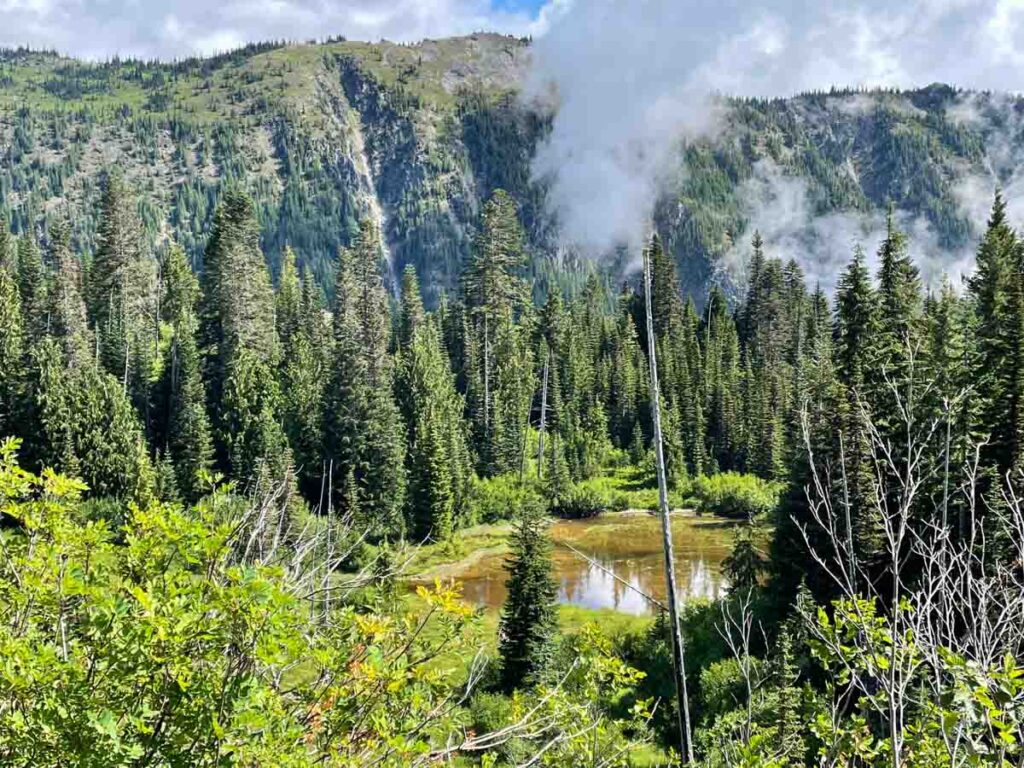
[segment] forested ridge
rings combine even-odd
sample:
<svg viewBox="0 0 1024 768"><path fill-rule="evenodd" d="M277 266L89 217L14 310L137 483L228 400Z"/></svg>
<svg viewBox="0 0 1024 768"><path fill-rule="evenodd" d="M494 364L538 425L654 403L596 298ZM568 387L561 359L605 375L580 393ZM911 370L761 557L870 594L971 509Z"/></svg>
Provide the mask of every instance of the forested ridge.
<svg viewBox="0 0 1024 768"><path fill-rule="evenodd" d="M174 240L198 267L216 208L227 189L239 185L254 199L264 253L276 278L286 245L326 292L332 290L335 251L354 242L363 217L375 220L399 275L407 263L416 267L429 308L456 289L482 205L498 187L517 198L527 238L530 270L542 301L548 284L579 291L586 266L560 252L556 223L546 209L546 180L533 178L531 160L551 125L547 109L519 97L531 53L528 40L484 34L405 45L332 40L321 43L253 45L218 57L167 62L120 60L92 64L41 51L0 51L0 193L13 231L48 240L49 223L69 213L73 246L89 257L96 249L102 171L115 162L132 182L148 241L161 249ZM763 184L766 167L783 182L805 185L807 217L835 214L882 217L890 201L902 215L931 228L937 252L970 250L980 234L976 199L989 196L993 181L1010 186L1023 143L1018 98L935 85L910 92L837 90L782 99L729 99L716 137L692 142L681 151L657 207L655 226L680 270L681 285L701 302L710 283L723 283L733 300L739 286L724 267L752 234L751 185ZM987 190L980 196L963 185L978 179Z"/></svg>
<svg viewBox="0 0 1024 768"><path fill-rule="evenodd" d="M568 629L558 615L548 519L599 516L639 499L608 483L620 468L648 489L654 474L644 298L635 274L613 286L595 270L577 293L548 289L537 304L522 205L500 188L483 204L456 288L427 310L416 267L407 266L390 292L391 266L377 221L365 217L338 255L330 292L286 247L273 277L263 247L258 204L240 188L226 190L213 215L198 274L180 244L152 247L131 181L112 170L103 179L92 252L79 250L67 219L50 221L45 242L0 227L0 494L4 516L0 542L0 756L10 765L537 765L658 765L690 751L705 765L1016 765L1021 759L1024 514L1020 502L1024 416L1024 249L997 195L968 281L926 290L893 215L876 250L877 273L857 246L830 297L807 283L794 254L770 254L756 233L743 298L737 305L714 288L700 311L683 293L675 260L656 235L647 245L666 463L673 504L738 519L725 598L686 603L683 620L693 739L680 745L665 616L623 634L602 631L602 621ZM407 590L406 571L419 550L459 556L464 528L509 520L508 597L495 626L461 600L457 582Z"/></svg>

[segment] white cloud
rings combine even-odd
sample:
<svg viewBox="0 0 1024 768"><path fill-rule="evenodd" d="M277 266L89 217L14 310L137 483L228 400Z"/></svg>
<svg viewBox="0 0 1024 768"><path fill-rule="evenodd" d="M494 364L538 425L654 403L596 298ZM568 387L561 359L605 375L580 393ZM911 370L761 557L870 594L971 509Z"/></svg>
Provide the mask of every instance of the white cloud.
<svg viewBox="0 0 1024 768"><path fill-rule="evenodd" d="M143 0L0 0L0 46L44 48L93 59L105 59L115 55L148 58L178 58L190 55L218 53L250 41L279 40L302 40L340 35L350 39L408 41L488 30L528 35L543 29L545 14L499 10L488 0L226 0L222 3L197 0L147 2Z"/></svg>
<svg viewBox="0 0 1024 768"><path fill-rule="evenodd" d="M566 239L595 252L641 238L655 200L682 137L713 134L716 122L711 94L768 97L829 88L834 85L915 87L941 81L972 89L1019 90L1024 78L1024 4L1019 0L864 0L836 3L813 0L716 0L575 0L549 19L550 31L536 43L531 94L558 93L559 105L552 134L535 156L534 174L551 182L551 206L559 216Z"/></svg>
<svg viewBox="0 0 1024 768"><path fill-rule="evenodd" d="M886 235L886 215L880 212L845 211L816 216L807 183L804 179L787 174L769 159L755 163L753 175L740 186L739 193L744 205L748 227L725 254L718 266L735 284L745 284L753 233L757 230L763 238L766 255L785 260L795 259L803 269L809 286L819 286L829 295L833 294L839 277L850 261L856 246L863 248L871 274L878 272L877 249ZM942 248L935 230L925 218L910 216L897 210L895 224L908 235L910 256L918 267L925 285L937 288L946 274L955 286L974 268L974 257L972 248L952 250ZM987 187L986 205L991 206L991 187ZM988 210L982 210L982 221Z"/></svg>

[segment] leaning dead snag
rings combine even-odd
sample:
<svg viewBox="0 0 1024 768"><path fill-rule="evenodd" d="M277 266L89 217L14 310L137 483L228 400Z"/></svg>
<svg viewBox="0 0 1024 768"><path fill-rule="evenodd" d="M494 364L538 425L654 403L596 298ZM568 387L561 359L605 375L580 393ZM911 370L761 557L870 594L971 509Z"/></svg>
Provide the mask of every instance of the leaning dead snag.
<svg viewBox="0 0 1024 768"><path fill-rule="evenodd" d="M680 740L687 762L694 763L685 668L685 650L678 615L678 601L664 456L661 427L660 399L657 368L651 293L651 248L645 248L643 255L643 270L646 320L650 375L650 398L652 413L653 433L659 494L659 510L662 526L668 606L671 630L674 669L676 680Z"/></svg>

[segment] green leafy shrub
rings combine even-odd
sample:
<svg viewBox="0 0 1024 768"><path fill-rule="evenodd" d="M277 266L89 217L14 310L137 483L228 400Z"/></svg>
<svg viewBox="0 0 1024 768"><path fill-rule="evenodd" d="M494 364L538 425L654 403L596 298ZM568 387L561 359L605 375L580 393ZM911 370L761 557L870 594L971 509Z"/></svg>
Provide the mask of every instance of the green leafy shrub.
<svg viewBox="0 0 1024 768"><path fill-rule="evenodd" d="M470 491L469 503L471 524L499 522L514 517L516 512L529 503L541 503L541 498L533 482L521 483L517 474L504 474L489 478L475 478Z"/></svg>
<svg viewBox="0 0 1024 768"><path fill-rule="evenodd" d="M732 656L711 664L700 672L699 681L700 713L705 722L710 722L715 718L743 705L746 700L746 689L742 671L738 660ZM762 662L758 659L752 657L749 662L755 668L752 678L756 679L759 673L755 670Z"/></svg>
<svg viewBox="0 0 1024 768"><path fill-rule="evenodd" d="M769 482L755 476L729 472L709 476L699 476L692 482L691 493L695 505L699 511L732 518L750 519L767 515L775 509L779 501L782 487L780 483Z"/></svg>
<svg viewBox="0 0 1024 768"><path fill-rule="evenodd" d="M279 551L257 515L234 515L234 504L219 491L190 510L175 504L125 505L123 543L116 543L106 519L89 520L80 507L86 485L46 470L39 477L19 468L15 461L16 441L0 443L0 508L16 525L0 531L0 575L0 596L0 654L6 667L0 678L0 764L14 768L34 766L239 765L303 768L328 764L342 768L373 765L389 768L422 764L431 747L415 726L442 745L455 726L443 713L452 688L446 671L433 666L442 651L471 652L469 628L475 617L454 587L420 588L418 613L367 613L340 606L311 620L324 606L312 598L301 555ZM318 540L295 551L308 553L310 564L322 560L325 551ZM258 536L264 545L246 548Z"/></svg>
<svg viewBox="0 0 1024 768"><path fill-rule="evenodd" d="M609 505L608 498L594 488L586 485L575 485L570 490L566 497L553 502L551 508L552 513L564 519L585 519L595 517L608 509Z"/></svg>
<svg viewBox="0 0 1024 768"><path fill-rule="evenodd" d="M606 511L637 510L656 510L658 506L658 488L652 465L650 473L641 467L633 466L613 468L605 474L582 481L576 486L589 489L600 495L604 499ZM669 505L674 509L684 505L685 485L677 489L669 489Z"/></svg>
<svg viewBox="0 0 1024 768"><path fill-rule="evenodd" d="M473 727L479 732L497 731L511 724L512 701L503 694L482 691L475 694L470 703L469 712Z"/></svg>

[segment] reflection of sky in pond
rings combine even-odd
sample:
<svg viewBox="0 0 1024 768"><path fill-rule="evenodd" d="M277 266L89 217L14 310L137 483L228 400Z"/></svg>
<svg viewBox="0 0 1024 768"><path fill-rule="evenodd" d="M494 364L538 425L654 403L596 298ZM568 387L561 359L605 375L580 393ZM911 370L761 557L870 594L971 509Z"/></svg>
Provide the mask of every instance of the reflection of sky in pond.
<svg viewBox="0 0 1024 768"><path fill-rule="evenodd" d="M599 537L587 544L577 542L572 545L601 566L588 562L558 542L561 534L571 541L575 526L596 525L584 521L556 524L564 528L554 530L555 547L552 556L553 571L558 589L558 602L578 605L593 609L612 609L631 614L651 613L655 608L643 595L650 595L663 602L665 598L663 558L657 519L650 517L636 522L636 530L618 531L603 539ZM676 573L681 598L714 598L722 595L728 586L721 572L721 563L731 542L731 530L717 530L711 533L711 526L706 526L699 535L689 536L682 532L676 534ZM504 555L496 555L478 564L472 572L456 577L463 583L465 600L476 604L500 608L506 597L505 582L507 575L503 568Z"/></svg>

